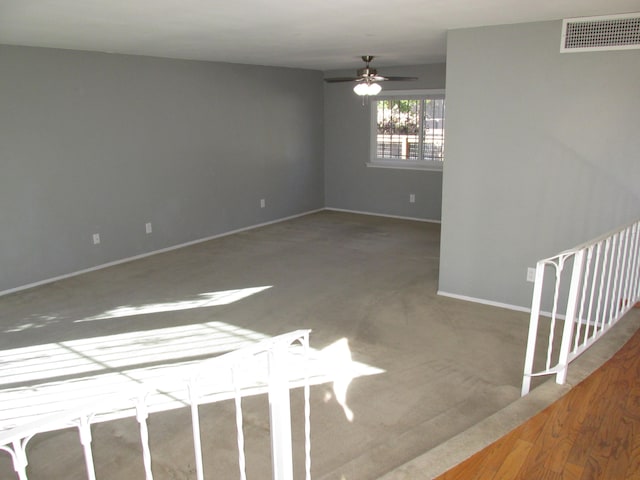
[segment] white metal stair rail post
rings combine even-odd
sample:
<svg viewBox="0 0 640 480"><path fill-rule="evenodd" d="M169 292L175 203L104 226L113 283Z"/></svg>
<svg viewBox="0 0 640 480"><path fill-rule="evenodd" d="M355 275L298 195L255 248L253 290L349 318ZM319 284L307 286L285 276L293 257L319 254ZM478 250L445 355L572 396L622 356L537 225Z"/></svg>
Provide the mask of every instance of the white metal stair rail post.
<svg viewBox="0 0 640 480"><path fill-rule="evenodd" d="M557 383L562 384L566 382L569 363L579 356L602 336L640 300L640 220L557 255L537 262L521 394L525 395L530 391L532 377L555 374ZM536 344L543 339L539 320L542 315L550 317L546 341L547 350L544 369L534 373ZM551 312L545 315L542 311L544 277L547 271L553 272L554 282ZM554 343L557 320L564 320L559 350ZM568 290L566 294L563 273L566 265L573 263ZM564 305L564 313L558 311Z"/></svg>
<svg viewBox="0 0 640 480"><path fill-rule="evenodd" d="M284 343L279 343L269 350L269 393L269 399L273 480L293 480L293 468L291 430L290 393L287 363L291 360L288 354L288 346ZM310 446L310 393L308 368L304 370L304 380L305 454L305 480L311 480L310 467L311 463ZM305 359L309 358L309 332L307 331L299 340L303 346Z"/></svg>

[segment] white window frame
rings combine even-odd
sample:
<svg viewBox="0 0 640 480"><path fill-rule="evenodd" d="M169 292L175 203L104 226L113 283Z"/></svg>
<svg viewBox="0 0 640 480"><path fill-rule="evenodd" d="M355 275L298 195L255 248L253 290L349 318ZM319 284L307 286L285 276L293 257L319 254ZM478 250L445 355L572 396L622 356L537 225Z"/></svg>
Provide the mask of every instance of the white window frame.
<svg viewBox="0 0 640 480"><path fill-rule="evenodd" d="M374 97L370 97L370 151L369 160L366 165L369 167L418 170L442 171L444 161L413 160L380 158L377 157L377 101L398 98L404 99L445 98L445 89L423 89L421 90L410 90L384 91L380 94ZM446 129L446 119L445 121L445 131Z"/></svg>

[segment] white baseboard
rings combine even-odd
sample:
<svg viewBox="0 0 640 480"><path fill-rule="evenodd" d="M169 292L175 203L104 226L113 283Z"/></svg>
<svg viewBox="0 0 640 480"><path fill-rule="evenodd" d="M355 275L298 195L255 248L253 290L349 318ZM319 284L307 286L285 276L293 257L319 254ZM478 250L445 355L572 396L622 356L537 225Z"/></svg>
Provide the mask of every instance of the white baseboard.
<svg viewBox="0 0 640 480"><path fill-rule="evenodd" d="M91 272L133 261L154 255L163 253L219 238L281 222L319 212L326 209L321 208L294 215L233 230L183 243L133 256L98 265L77 271L50 278L2 291L0 291L0 296L2 296L54 282Z"/></svg>
<svg viewBox="0 0 640 480"><path fill-rule="evenodd" d="M451 293L438 290L437 293L439 295L471 302L494 306L511 310L528 313L531 313L531 308L496 302L488 300ZM552 318L553 314L549 311L542 310L538 313L542 317ZM561 313L556 313L555 317L559 320L565 321L566 316Z"/></svg>
<svg viewBox="0 0 640 480"><path fill-rule="evenodd" d="M331 211L350 213L366 215L382 217L401 219L431 223L435 223L439 224L442 222L439 220L425 219L421 218L404 216L393 215L362 211L329 207L325 207L324 210Z"/></svg>
<svg viewBox="0 0 640 480"><path fill-rule="evenodd" d="M439 295L471 302L478 303L486 305L498 307L521 312L530 313L531 309L530 308L514 305L483 299L467 296L451 293L440 290L438 290L437 293Z"/></svg>

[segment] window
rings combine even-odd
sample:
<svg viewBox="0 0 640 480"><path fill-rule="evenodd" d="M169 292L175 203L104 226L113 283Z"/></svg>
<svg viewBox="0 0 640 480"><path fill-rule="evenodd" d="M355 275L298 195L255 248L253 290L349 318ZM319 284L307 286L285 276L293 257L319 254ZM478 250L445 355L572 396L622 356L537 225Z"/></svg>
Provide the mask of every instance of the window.
<svg viewBox="0 0 640 480"><path fill-rule="evenodd" d="M377 167L441 170L444 158L445 134L445 102L444 91L431 91L408 91L388 92L371 99L371 160L367 165Z"/></svg>

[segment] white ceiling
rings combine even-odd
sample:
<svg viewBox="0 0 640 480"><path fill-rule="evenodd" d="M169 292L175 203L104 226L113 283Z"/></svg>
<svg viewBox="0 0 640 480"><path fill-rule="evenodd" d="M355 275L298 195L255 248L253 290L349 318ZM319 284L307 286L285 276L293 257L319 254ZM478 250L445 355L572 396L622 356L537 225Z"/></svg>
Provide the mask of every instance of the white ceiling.
<svg viewBox="0 0 640 480"><path fill-rule="evenodd" d="M360 55L369 54L376 55L376 66L409 65L444 61L447 29L559 19L569 17L636 12L640 10L640 0L224 0L0 0L0 44L49 47L165 57L305 68L323 70L361 67Z"/></svg>

